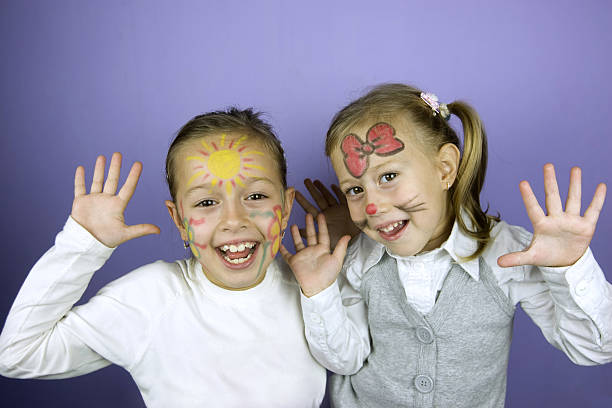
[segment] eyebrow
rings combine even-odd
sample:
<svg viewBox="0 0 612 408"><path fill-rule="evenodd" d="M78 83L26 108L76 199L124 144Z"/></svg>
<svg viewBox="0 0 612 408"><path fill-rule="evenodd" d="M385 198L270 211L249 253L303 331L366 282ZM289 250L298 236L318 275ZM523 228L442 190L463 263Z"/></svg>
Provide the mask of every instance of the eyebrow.
<svg viewBox="0 0 612 408"><path fill-rule="evenodd" d="M360 178L350 177L350 178L339 180L339 185L341 186L344 184L354 184L356 180L360 180ZM388 165L393 162L395 161L393 160L388 160L378 165L371 167L368 168L368 170L372 170L370 169L376 170L380 169L380 168Z"/></svg>
<svg viewBox="0 0 612 408"><path fill-rule="evenodd" d="M250 185L259 182L264 182L269 184L274 185L274 182L270 179L266 177L248 177L244 179L243 178L242 183L246 185ZM206 182L192 187L187 190L184 194L188 195L198 190L210 190L214 188L211 182Z"/></svg>

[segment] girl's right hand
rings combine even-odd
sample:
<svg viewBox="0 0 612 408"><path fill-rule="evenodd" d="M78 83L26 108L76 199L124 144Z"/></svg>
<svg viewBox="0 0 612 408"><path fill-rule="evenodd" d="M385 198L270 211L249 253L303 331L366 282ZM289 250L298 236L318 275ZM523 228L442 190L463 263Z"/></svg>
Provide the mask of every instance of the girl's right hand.
<svg viewBox="0 0 612 408"><path fill-rule="evenodd" d="M116 194L119 180L122 157L120 153L113 153L106 182L104 182L105 156L98 156L95 166L92 185L88 195L85 185L85 172L83 166L78 167L75 174L75 196L72 208L71 217L87 230L99 241L108 247L115 247L131 239L150 234L157 234L161 231L157 226L150 224L142 224L130 226L126 225L124 219L124 211L136 188L143 165L139 162L134 163L126 180L120 191Z"/></svg>
<svg viewBox="0 0 612 408"><path fill-rule="evenodd" d="M317 237L312 214L306 214L306 236L307 246L305 246L297 226L291 225L291 231L297 254L291 254L282 244L280 250L281 254L291 268L305 296L310 297L315 295L330 286L336 279L341 269L351 235L342 236L338 241L333 252L330 252L330 241L324 214L317 215L317 221L319 229Z"/></svg>

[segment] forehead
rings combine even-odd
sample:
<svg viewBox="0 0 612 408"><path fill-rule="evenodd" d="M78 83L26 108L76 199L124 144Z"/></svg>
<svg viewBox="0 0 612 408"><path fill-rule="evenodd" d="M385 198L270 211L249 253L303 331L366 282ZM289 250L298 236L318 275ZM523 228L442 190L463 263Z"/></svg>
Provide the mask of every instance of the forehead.
<svg viewBox="0 0 612 408"><path fill-rule="evenodd" d="M187 183L186 187L196 182L210 182L214 184L226 182L236 184L250 177L265 177L280 182L280 174L278 165L262 140L258 137L242 133L235 133L230 132L207 135L192 139L180 146L175 159L175 171L181 176L178 180L179 184Z"/></svg>
<svg viewBox="0 0 612 408"><path fill-rule="evenodd" d="M407 119L398 118L376 118L363 121L347 129L339 138L337 144L331 153L330 158L338 176L342 175L346 172L354 177L359 178L370 167L398 160L406 160L417 156L422 157L427 150L423 144L422 137L419 132Z"/></svg>

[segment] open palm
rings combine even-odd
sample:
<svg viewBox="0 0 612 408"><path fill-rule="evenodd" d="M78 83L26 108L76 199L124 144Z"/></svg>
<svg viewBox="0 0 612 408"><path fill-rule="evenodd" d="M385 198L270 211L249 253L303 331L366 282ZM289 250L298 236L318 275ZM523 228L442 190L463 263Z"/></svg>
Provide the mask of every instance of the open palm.
<svg viewBox="0 0 612 408"><path fill-rule="evenodd" d="M306 247L304 244L297 225L292 225L291 230L292 236L296 250L296 254L292 254L282 245L280 250L283 257L291 268L304 294L308 297L314 296L332 284L340 272L350 238L347 234L338 240L333 252L330 252L330 241L324 214L317 215L318 229L318 236L315 230L314 221L311 214L306 214Z"/></svg>
<svg viewBox="0 0 612 408"><path fill-rule="evenodd" d="M142 224L130 226L125 224L124 211L135 190L142 170L142 165L138 162L134 163L124 184L116 195L121 167L121 153L113 153L106 182L104 182L105 156L99 156L96 161L90 193L87 194L85 183L85 172L82 166L78 167L75 174L75 194L71 214L72 218L91 233L95 238L108 247L115 247L131 239L145 235L160 233L159 227L151 224Z"/></svg>
<svg viewBox="0 0 612 408"><path fill-rule="evenodd" d="M527 181L522 181L519 186L528 215L532 223L534 232L530 246L523 251L503 255L498 260L498 264L503 267L523 265L552 266L568 266L574 264L586 251L594 234L598 218L604 203L606 192L605 184L599 184L592 200L584 215L580 216L581 208L581 170L577 167L572 168L570 175L570 181L567 200L564 211L561 201L554 168L552 164L545 164L544 169L544 177L545 199L547 214L544 213Z"/></svg>

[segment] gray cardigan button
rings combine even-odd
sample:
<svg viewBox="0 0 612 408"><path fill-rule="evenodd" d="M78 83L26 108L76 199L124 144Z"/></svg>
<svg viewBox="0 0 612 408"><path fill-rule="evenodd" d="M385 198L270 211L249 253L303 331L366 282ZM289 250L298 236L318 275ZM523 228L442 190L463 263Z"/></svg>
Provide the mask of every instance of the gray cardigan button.
<svg viewBox="0 0 612 408"><path fill-rule="evenodd" d="M434 338L432 331L427 327L425 326L420 326L416 328L416 336L418 340L422 343L427 344L433 342Z"/></svg>
<svg viewBox="0 0 612 408"><path fill-rule="evenodd" d="M428 393L432 391L434 386L434 382L432 378L426 375L419 375L415 377L414 382L416 388L419 392L424 393Z"/></svg>

